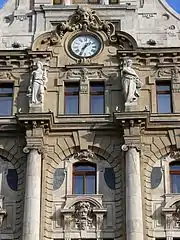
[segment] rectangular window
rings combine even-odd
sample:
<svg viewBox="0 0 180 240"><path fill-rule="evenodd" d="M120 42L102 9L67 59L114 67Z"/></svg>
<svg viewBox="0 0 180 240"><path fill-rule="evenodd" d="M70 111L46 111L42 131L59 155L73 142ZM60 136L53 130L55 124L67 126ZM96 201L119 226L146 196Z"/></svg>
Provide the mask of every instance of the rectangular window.
<svg viewBox="0 0 180 240"><path fill-rule="evenodd" d="M65 86L65 94L64 98L65 110L64 109L65 114L78 114L79 112L79 83L66 83Z"/></svg>
<svg viewBox="0 0 180 240"><path fill-rule="evenodd" d="M76 194L95 194L96 192L96 166L95 164L91 164L86 162L87 163L75 163L73 167L73 193Z"/></svg>
<svg viewBox="0 0 180 240"><path fill-rule="evenodd" d="M13 95L13 84L11 83L0 83L0 116L7 116L12 115L12 111Z"/></svg>
<svg viewBox="0 0 180 240"><path fill-rule="evenodd" d="M105 110L105 106L103 105L105 105L104 94L104 83L99 83L95 82L97 83L91 83L90 86L90 113L93 114L104 114Z"/></svg>
<svg viewBox="0 0 180 240"><path fill-rule="evenodd" d="M171 113L172 111L172 104L171 87L170 82L157 82L156 84L156 88L157 104L157 112L160 113Z"/></svg>

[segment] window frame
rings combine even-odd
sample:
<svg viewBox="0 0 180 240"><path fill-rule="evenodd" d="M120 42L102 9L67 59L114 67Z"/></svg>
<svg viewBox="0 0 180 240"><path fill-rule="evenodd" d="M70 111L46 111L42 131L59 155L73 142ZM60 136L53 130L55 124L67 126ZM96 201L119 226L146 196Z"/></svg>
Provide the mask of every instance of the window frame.
<svg viewBox="0 0 180 240"><path fill-rule="evenodd" d="M173 161L169 163L169 169L170 183L170 193L176 193L174 194L179 193L180 193L180 191L178 192L174 192L173 189L173 183L172 176L175 175L179 175L180 177L180 161ZM171 170L171 166L179 166L179 170Z"/></svg>
<svg viewBox="0 0 180 240"><path fill-rule="evenodd" d="M12 116L13 112L13 108L14 94L14 83L12 82L2 81L4 82L0 82L0 89L11 89L11 92L6 93L2 93L0 90L0 102L2 97L2 99L7 97L11 98L11 102L10 113L8 114L1 114L0 112L0 117L8 116Z"/></svg>
<svg viewBox="0 0 180 240"><path fill-rule="evenodd" d="M91 83L90 81L90 86L89 90L90 88L89 95L89 100L90 114L93 115L98 115L98 114L100 115L105 114L105 83L101 81L102 82L95 81L97 82L93 81ZM103 109L102 113L94 113L91 111L92 103L91 97L93 96L103 96ZM91 89L92 85L96 86L95 85L99 86L98 85L100 86L102 83L103 89L103 91L95 92L91 91ZM101 94L102 93L104 94Z"/></svg>
<svg viewBox="0 0 180 240"><path fill-rule="evenodd" d="M67 115L79 115L80 108L79 103L80 105L80 86L79 82L65 82L64 85L64 114ZM66 110L67 103L66 98L66 96L78 96L77 111L77 113L67 113ZM78 89L78 91L76 92L70 92L66 91L66 89L69 84L69 87L77 87Z"/></svg>
<svg viewBox="0 0 180 240"><path fill-rule="evenodd" d="M72 175L72 193L76 195L82 194L82 195L86 194L88 195L97 194L96 183L97 185L97 165L94 163L86 161L82 161L84 162L77 162L73 164ZM75 193L74 180L74 176L83 176L83 193ZM87 180L86 177L88 176L94 176L95 178L94 189L94 193L87 193L86 188L86 184ZM95 170L93 171L74 171L75 167L79 167L77 166L89 166L94 167Z"/></svg>
<svg viewBox="0 0 180 240"><path fill-rule="evenodd" d="M173 113L173 109L172 96L172 90L171 81L169 80L157 80L156 83L156 103L157 113L162 114L166 114L170 113L169 114ZM164 94L169 95L170 99L170 112L160 112L158 111L159 105L158 96L161 95L166 95ZM157 89L158 87L159 86L169 86L169 90L164 90L162 91Z"/></svg>

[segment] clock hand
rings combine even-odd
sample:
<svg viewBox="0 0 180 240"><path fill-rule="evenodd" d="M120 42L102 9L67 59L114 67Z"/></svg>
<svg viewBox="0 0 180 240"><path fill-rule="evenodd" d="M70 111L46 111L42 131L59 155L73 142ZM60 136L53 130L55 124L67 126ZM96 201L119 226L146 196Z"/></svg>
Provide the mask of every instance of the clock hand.
<svg viewBox="0 0 180 240"><path fill-rule="evenodd" d="M88 46L92 43L90 42L89 42L85 44L82 48L80 52L80 55L82 55L82 54L86 48Z"/></svg>

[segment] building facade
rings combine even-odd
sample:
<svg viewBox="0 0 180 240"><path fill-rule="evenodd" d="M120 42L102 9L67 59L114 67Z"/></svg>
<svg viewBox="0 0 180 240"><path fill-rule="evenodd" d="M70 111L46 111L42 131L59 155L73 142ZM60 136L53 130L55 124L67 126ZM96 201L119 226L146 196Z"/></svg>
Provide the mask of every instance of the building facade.
<svg viewBox="0 0 180 240"><path fill-rule="evenodd" d="M163 0L90 0L86 1L76 0L36 0L32 1L22 0L9 0L0 11L1 32L0 51L0 239L7 240L64 240L176 240L180 239L180 47L180 16Z"/></svg>

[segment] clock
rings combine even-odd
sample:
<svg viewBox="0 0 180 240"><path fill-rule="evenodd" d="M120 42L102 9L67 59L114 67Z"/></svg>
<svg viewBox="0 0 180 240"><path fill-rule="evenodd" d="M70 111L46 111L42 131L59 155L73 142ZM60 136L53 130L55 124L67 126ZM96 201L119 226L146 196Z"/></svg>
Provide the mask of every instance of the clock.
<svg viewBox="0 0 180 240"><path fill-rule="evenodd" d="M70 50L72 54L76 57L81 58L87 58L92 57L96 55L100 52L101 48L101 40L98 36L93 34L86 33L84 34L79 34L77 35L71 40L70 45Z"/></svg>

